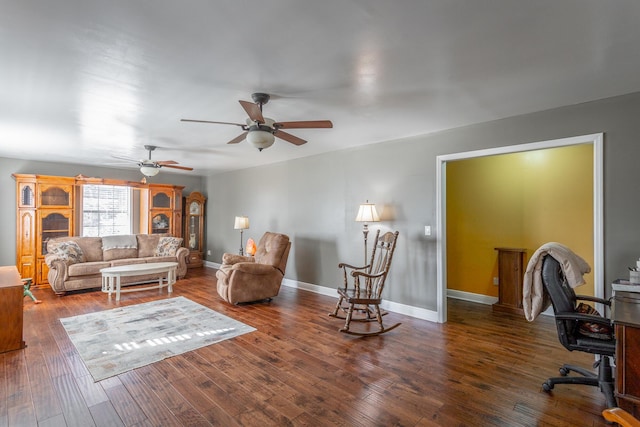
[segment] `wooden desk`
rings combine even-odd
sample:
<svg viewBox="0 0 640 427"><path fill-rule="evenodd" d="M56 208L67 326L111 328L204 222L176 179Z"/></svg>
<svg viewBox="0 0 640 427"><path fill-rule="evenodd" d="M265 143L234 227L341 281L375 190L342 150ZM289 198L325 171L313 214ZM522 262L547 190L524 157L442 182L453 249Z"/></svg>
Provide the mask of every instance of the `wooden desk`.
<svg viewBox="0 0 640 427"><path fill-rule="evenodd" d="M20 349L26 347L23 338L23 309L24 287L17 269L15 266L0 266L0 353Z"/></svg>
<svg viewBox="0 0 640 427"><path fill-rule="evenodd" d="M640 293L617 291L612 303L612 320L615 326L616 340L616 396L620 407L631 413L636 417L640 417Z"/></svg>

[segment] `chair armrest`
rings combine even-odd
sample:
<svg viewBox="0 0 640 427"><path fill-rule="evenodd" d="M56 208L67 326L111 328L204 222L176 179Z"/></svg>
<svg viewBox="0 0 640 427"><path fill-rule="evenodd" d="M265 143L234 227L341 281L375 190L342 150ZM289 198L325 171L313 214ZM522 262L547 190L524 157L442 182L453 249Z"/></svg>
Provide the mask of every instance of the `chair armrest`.
<svg viewBox="0 0 640 427"><path fill-rule="evenodd" d="M612 323L610 319L601 316L579 313L575 313L556 313L555 318L559 320L569 320L582 321L601 324L607 326L612 326Z"/></svg>
<svg viewBox="0 0 640 427"><path fill-rule="evenodd" d="M229 265L233 265L239 263L246 263L244 262L253 263L255 262L255 258L253 257L234 254L228 253L224 253L222 258L223 264Z"/></svg>
<svg viewBox="0 0 640 427"><path fill-rule="evenodd" d="M48 254L44 256L44 260L46 264L50 269L53 268L61 268L61 266L67 267L67 261L66 261L57 255L55 254Z"/></svg>
<svg viewBox="0 0 640 427"><path fill-rule="evenodd" d="M54 254L49 254L45 256L45 261L49 269L47 277L50 287L58 294L65 292L64 283L68 278L68 265L66 261Z"/></svg>
<svg viewBox="0 0 640 427"><path fill-rule="evenodd" d="M252 262L238 262L232 266L229 270L230 274L232 272L249 274L256 275L273 274L274 270L279 271L278 269L268 264L263 264Z"/></svg>
<svg viewBox="0 0 640 427"><path fill-rule="evenodd" d="M378 278L383 276L386 272L384 271L374 274L371 274L360 271L352 271L351 274L353 277L362 276L366 278Z"/></svg>
<svg viewBox="0 0 640 427"><path fill-rule="evenodd" d="M57 255L53 254L49 254L44 256L44 263L47 264L47 267L51 268L51 267L56 261L60 261L64 263L64 260Z"/></svg>
<svg viewBox="0 0 640 427"><path fill-rule="evenodd" d="M576 295L576 299L581 300L594 302L599 303L601 303L608 306L611 306L611 299L607 300L600 298L592 296L582 295Z"/></svg>
<svg viewBox="0 0 640 427"><path fill-rule="evenodd" d="M339 263L338 266L338 268L347 268L355 270L363 270L368 268L369 266L370 265L366 265L362 267L359 267L355 266L345 263Z"/></svg>

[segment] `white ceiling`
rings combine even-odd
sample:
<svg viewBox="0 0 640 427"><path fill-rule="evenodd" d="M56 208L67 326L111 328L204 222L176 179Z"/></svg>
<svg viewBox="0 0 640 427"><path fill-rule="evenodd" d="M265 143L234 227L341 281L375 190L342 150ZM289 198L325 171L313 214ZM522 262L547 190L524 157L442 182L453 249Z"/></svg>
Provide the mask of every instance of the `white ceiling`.
<svg viewBox="0 0 640 427"><path fill-rule="evenodd" d="M268 0L135 0L0 0L0 156L4 157L114 166L112 155L146 158L145 143L161 147L153 153L153 160L173 159L204 174L253 166L399 138L628 93L640 91L640 0ZM289 132L310 142L298 147L278 139L272 147L260 153L246 142L229 146L225 143L241 133L240 127L180 122L186 118L242 123L247 116L237 100L250 100L253 92L269 92L273 98L264 108L265 115L280 121L331 119L334 129L294 129Z"/></svg>

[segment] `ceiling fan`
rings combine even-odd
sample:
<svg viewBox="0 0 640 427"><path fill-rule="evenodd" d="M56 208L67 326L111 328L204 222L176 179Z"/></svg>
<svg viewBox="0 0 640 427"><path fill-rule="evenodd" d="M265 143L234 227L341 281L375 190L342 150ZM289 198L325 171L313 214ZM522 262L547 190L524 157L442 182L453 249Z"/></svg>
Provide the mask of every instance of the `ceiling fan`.
<svg viewBox="0 0 640 427"><path fill-rule="evenodd" d="M264 117L262 113L263 107L270 100L270 95L265 93L253 93L251 96L254 102L244 101L238 101L249 116L246 120L246 124L214 121L187 119L181 119L181 121L202 123L225 124L239 126L245 131L242 134L228 142L228 144L235 144L240 142L245 139L260 151L271 146L274 143L275 137L282 139L295 145L301 145L306 143L307 141L281 130L285 129L322 128L332 128L334 124L329 120L278 122L270 118Z"/></svg>
<svg viewBox="0 0 640 427"><path fill-rule="evenodd" d="M148 159L137 160L126 157L113 155L112 157L123 160L134 162L136 162L140 168L140 172L144 175L149 177L157 175L162 167L165 167L190 171L194 169L190 167L179 166L177 162L172 160L156 161L151 160L151 153L158 147L151 145L145 145L144 148L149 151Z"/></svg>

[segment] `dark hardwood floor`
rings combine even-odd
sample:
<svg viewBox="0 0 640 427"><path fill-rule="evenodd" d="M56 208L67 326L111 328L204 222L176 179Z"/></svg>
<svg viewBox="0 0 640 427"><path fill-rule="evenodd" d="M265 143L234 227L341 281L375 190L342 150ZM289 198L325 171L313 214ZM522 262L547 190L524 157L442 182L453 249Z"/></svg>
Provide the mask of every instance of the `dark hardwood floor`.
<svg viewBox="0 0 640 427"><path fill-rule="evenodd" d="M600 414L604 407L604 399L596 388L583 386L557 386L551 395L541 390L545 377L557 375L560 363L569 362L588 366L594 361L590 355L568 352L559 345L551 318L540 318L531 324L519 316L491 312L491 307L453 300L449 301L449 322L443 325L389 313L387 322L402 321L402 326L380 337L359 338L338 333L342 321L327 316L337 299L285 287L272 302L238 306L226 305L216 294L214 269L189 270L188 278L176 283L172 297L181 295L254 327L257 331L94 383L58 320L65 317L169 297L164 289L161 295L152 290L124 294L119 304L98 291L56 297L49 288L34 290L43 303L38 305L25 298L25 349L0 354L0 426L180 426L184 425L259 426L311 425L318 426L607 426Z"/></svg>

